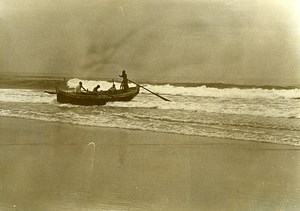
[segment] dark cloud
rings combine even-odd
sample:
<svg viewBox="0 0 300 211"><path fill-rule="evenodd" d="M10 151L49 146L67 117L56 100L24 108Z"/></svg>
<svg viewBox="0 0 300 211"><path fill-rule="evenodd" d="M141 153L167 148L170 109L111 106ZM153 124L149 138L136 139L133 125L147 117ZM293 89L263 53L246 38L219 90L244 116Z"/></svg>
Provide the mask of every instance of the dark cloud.
<svg viewBox="0 0 300 211"><path fill-rule="evenodd" d="M47 1L39 2L25 1L21 8L19 0L4 1L1 6L6 9L0 23L1 32L0 41L2 47L0 52L1 72L15 71L20 73L94 77L115 77L123 69L127 69L131 77L136 79L170 81L250 83L294 83L299 82L299 76L297 70L299 66L296 42L296 27L289 22L291 16L283 0L276 3L246 0L242 1L225 1L220 0L208 1L198 1L194 0L186 1L141 1L133 0L99 1L95 0L83 1Z"/></svg>

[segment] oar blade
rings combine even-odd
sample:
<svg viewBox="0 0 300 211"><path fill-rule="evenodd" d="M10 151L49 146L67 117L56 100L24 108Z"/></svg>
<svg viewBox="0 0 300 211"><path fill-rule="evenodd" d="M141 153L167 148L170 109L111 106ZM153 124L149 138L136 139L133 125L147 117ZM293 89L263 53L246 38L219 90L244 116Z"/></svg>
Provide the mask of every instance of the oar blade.
<svg viewBox="0 0 300 211"><path fill-rule="evenodd" d="M128 79L128 81L129 81L144 89L153 94L157 96L158 97L159 97L165 101L167 101L172 102L168 99L163 97L156 93L155 93L141 85L133 81Z"/></svg>

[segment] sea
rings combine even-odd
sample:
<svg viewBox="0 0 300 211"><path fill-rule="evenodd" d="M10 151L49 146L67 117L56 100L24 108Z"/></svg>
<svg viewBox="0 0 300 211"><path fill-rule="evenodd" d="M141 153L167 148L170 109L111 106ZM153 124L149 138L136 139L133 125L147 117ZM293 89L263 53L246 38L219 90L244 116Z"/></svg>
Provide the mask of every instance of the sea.
<svg viewBox="0 0 300 211"><path fill-rule="evenodd" d="M140 94L129 102L109 102L104 106L82 106L57 103L55 94L48 94L43 91L54 91L56 86L72 91L81 80L84 87L92 90L98 83L103 91L109 89L112 85L111 80L91 80L80 78L22 77L0 77L0 117L11 117L79 125L149 131L207 137L213 137L245 141L264 142L300 146L300 86L258 86L216 83L157 83L136 81L146 88L170 100L165 101L141 88ZM116 82L118 88L120 83ZM128 86L135 86L133 83Z"/></svg>
<svg viewBox="0 0 300 211"><path fill-rule="evenodd" d="M209 83L159 83L134 80L153 92L171 101L165 101L143 89L131 102L109 102L103 106L81 106L57 103L55 94L49 94L44 91L54 91L56 86L69 91L74 91L74 87L81 81L84 87L91 90L99 83L101 90L106 90L112 86L112 81L107 79L66 78L46 77L0 77L0 107L1 129L9 131L0 131L0 210L44 211L61 210L162 210L299 210L299 197L300 193L299 180L299 150L296 146L300 146L300 86L245 86L233 84ZM21 119L38 120L26 127L22 121L17 122ZM77 125L83 125L87 130L76 130ZM181 138L193 141L183 145ZM43 122L57 122L60 124L40 124ZM143 133L139 131L156 131L160 133ZM166 134L183 134L183 136L170 136ZM101 130L101 128L115 128L112 130ZM248 144L262 142L273 144ZM146 137L150 134L157 137ZM69 138L73 132L75 137ZM131 133L127 130L136 130ZM116 81L116 86L121 85Z"/></svg>

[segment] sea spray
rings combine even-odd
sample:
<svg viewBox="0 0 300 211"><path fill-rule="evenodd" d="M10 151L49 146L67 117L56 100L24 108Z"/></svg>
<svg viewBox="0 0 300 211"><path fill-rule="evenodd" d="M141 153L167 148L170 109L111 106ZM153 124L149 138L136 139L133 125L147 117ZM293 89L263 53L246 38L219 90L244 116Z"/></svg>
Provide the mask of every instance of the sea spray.
<svg viewBox="0 0 300 211"><path fill-rule="evenodd" d="M38 84L47 85L48 81L35 81L37 85L36 89L17 89L13 87L0 89L0 116L21 118L80 125L86 126L130 129L152 131L200 136L226 138L283 144L300 145L300 100L296 99L300 94L298 87L287 87L283 88L269 87L265 89L261 87L220 86L217 84L213 86L199 85L192 86L164 84L146 84L149 89L165 96L173 102L166 102L142 90L136 98L129 102L110 102L103 106L76 106L68 104L60 104L56 102L56 95L45 94ZM71 91L81 80L87 89L100 83L102 91L112 85L112 81L92 81L77 79L72 79L67 82ZM87 174L84 178L90 178Z"/></svg>
<svg viewBox="0 0 300 211"><path fill-rule="evenodd" d="M74 88L78 85L80 81L83 83L83 87L84 87L89 90L94 90L92 89L98 85L100 85L100 89L98 90L107 90L112 87L113 83L112 82L104 81L85 80L81 80L77 78L73 78L75 79L70 79L67 83L68 87L70 88ZM115 83L116 87L120 87L120 83L116 82Z"/></svg>
<svg viewBox="0 0 300 211"><path fill-rule="evenodd" d="M200 86L192 87L176 86L168 84L162 85L142 84L152 91L156 93L169 95L182 96L207 97L221 98L224 99L231 98L254 99L258 98L267 99L275 99L279 98L286 99L292 99L300 97L300 89L296 88L292 89L274 89L252 88L243 88L243 89L236 87L226 88L212 87L208 87L204 85ZM75 88L78 84L80 80L83 83L84 87L91 90L98 84L100 84L102 90L107 90L112 86L112 82L103 81L85 80L81 80L77 78L68 80L67 84L69 88ZM141 93L147 93L147 92L141 89ZM116 83L117 88L120 83ZM130 86L135 86L134 84L130 84Z"/></svg>

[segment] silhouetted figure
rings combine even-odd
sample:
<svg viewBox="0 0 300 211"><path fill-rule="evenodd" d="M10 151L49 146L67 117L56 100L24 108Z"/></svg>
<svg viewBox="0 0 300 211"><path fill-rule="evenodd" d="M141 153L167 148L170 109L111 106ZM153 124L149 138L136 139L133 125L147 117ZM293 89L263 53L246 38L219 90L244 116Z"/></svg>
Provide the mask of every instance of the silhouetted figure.
<svg viewBox="0 0 300 211"><path fill-rule="evenodd" d="M108 89L110 90L108 90L110 94L114 93L116 90L115 84L113 82L113 86L110 88Z"/></svg>
<svg viewBox="0 0 300 211"><path fill-rule="evenodd" d="M100 88L100 85L96 85L98 86L94 87L93 92L96 93L97 93L99 88Z"/></svg>
<svg viewBox="0 0 300 211"><path fill-rule="evenodd" d="M75 89L75 93L81 93L81 88L86 91L88 90L86 89L82 86L82 82L80 81L78 85L77 85Z"/></svg>
<svg viewBox="0 0 300 211"><path fill-rule="evenodd" d="M127 91L129 87L128 84L127 74L125 70L123 70L122 73L122 75L118 75L123 78L122 82L120 86L120 89L124 89L122 90Z"/></svg>

